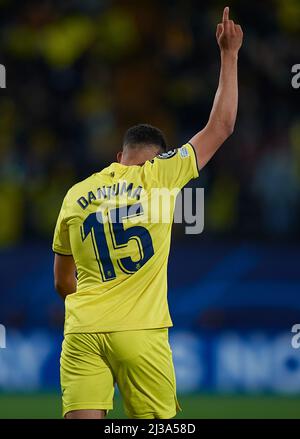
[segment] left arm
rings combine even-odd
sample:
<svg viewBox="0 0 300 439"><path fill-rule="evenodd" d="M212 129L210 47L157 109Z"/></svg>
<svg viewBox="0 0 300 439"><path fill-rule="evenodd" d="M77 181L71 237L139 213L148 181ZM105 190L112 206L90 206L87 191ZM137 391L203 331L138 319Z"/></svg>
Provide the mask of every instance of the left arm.
<svg viewBox="0 0 300 439"><path fill-rule="evenodd" d="M77 287L76 268L74 260L72 255L64 256L66 255L55 254L54 265L54 282L55 288L61 297L65 299L67 295L71 294L75 292Z"/></svg>

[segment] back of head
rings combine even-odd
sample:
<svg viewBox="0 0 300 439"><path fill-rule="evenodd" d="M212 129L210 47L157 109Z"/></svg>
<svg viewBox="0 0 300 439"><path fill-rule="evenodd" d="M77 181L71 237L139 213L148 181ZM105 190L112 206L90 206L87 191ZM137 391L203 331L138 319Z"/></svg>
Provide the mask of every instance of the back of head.
<svg viewBox="0 0 300 439"><path fill-rule="evenodd" d="M125 134L123 141L123 149L134 150L141 149L149 147L155 147L161 152L167 152L167 146L165 138L161 130L151 125L147 124L139 124L128 129Z"/></svg>

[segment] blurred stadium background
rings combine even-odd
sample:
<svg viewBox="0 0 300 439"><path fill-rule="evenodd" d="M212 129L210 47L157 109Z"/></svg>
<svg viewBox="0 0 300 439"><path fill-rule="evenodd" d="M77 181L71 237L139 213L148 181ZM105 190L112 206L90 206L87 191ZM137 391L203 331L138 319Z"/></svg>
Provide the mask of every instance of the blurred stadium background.
<svg viewBox="0 0 300 439"><path fill-rule="evenodd" d="M0 349L0 418L60 417L59 358L63 327L63 305L53 289L51 241L56 218L65 192L74 183L113 161L126 127L141 122L153 123L165 131L171 147L180 146L206 123L218 79L219 55L214 33L224 5L223 1L170 0L158 1L84 0L19 2L0 0L0 62L6 66L7 88L0 91L0 203L1 207L0 252L1 281L0 320L7 332L6 349ZM205 231L199 236L185 236L183 226L175 225L170 265L169 301L175 327L170 334L177 374L179 398L184 410L180 417L300 417L300 351L291 348L291 326L300 322L299 218L300 196L300 92L291 87L291 66L299 62L300 0L227 1L233 16L245 29L245 42L240 57L240 106L236 132L203 171L193 187L205 187ZM113 417L123 416L118 396Z"/></svg>

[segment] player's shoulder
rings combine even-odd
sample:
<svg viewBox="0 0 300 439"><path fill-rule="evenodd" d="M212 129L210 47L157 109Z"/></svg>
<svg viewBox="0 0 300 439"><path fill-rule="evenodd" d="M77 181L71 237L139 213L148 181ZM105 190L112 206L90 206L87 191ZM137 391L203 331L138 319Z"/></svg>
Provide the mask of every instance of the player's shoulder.
<svg viewBox="0 0 300 439"><path fill-rule="evenodd" d="M67 192L67 197L71 197L75 195L79 192L81 192L84 187L89 185L92 179L94 174L91 175L80 181L71 186Z"/></svg>
<svg viewBox="0 0 300 439"><path fill-rule="evenodd" d="M153 159L148 162L151 164L159 163L162 161L168 161L176 157L182 159L189 157L192 152L192 148L191 144L187 143L179 147L171 149L170 149L166 152L162 153L158 155Z"/></svg>
<svg viewBox="0 0 300 439"><path fill-rule="evenodd" d="M93 181L98 177L96 176L108 168L104 169L98 173L94 173L90 175L84 179L76 183L72 186L71 186L67 192L66 197L66 198L71 199L77 198L81 194L86 191L88 192L92 186Z"/></svg>
<svg viewBox="0 0 300 439"><path fill-rule="evenodd" d="M156 159L161 160L167 160L175 156L178 152L178 148L173 148L175 149L171 149L166 152L160 154L155 157Z"/></svg>

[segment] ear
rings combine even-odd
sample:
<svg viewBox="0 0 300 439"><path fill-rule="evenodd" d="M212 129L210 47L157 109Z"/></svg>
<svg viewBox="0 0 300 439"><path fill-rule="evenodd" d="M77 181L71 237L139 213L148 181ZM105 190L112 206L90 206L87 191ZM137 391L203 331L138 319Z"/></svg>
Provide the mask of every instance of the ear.
<svg viewBox="0 0 300 439"><path fill-rule="evenodd" d="M121 163L123 153L120 151L117 153L117 159L118 163Z"/></svg>

